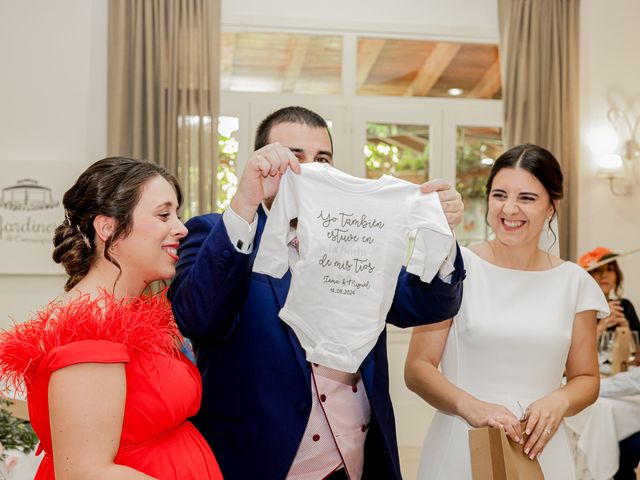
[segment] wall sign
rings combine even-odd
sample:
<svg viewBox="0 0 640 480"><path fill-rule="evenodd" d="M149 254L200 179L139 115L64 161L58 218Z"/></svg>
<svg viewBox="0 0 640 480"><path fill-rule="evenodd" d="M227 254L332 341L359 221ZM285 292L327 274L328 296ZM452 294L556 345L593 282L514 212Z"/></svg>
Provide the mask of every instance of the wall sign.
<svg viewBox="0 0 640 480"><path fill-rule="evenodd" d="M63 274L64 270L61 266L54 263L51 257L53 246L52 240L55 229L64 219L62 200L64 193L74 182L86 165L81 163L37 162L1 162L0 170L0 274Z"/></svg>

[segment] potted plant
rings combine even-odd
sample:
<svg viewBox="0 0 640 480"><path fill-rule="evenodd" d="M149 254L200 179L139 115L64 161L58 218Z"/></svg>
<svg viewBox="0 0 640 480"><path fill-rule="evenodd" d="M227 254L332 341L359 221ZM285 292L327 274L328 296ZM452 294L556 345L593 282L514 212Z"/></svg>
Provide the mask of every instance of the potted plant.
<svg viewBox="0 0 640 480"><path fill-rule="evenodd" d="M34 450L38 440L31 426L30 422L14 417L9 410L12 401L0 395L0 480L7 480L11 479L10 472L18 460L18 458L9 454L8 451L18 451L27 454Z"/></svg>

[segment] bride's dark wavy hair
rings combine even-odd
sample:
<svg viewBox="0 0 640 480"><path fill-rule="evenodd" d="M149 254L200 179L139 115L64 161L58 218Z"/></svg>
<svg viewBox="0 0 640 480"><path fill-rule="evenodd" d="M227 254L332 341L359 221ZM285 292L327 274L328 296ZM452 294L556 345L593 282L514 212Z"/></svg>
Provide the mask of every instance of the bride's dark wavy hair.
<svg viewBox="0 0 640 480"><path fill-rule="evenodd" d="M175 177L161 167L150 162L123 157L108 157L94 163L82 173L71 188L64 194L63 205L65 212L65 220L56 228L53 239L54 249L52 256L55 262L62 264L69 276L65 285L65 291L71 290L88 272L96 259L95 236L93 221L99 214L114 218L116 225L114 232L105 242L103 254L108 261L120 268L116 260L112 258L109 251L113 242L128 235L131 231L133 220L132 214L140 199L142 188L146 182L156 176L160 176L169 182L175 190L179 206L182 202L182 191Z"/></svg>

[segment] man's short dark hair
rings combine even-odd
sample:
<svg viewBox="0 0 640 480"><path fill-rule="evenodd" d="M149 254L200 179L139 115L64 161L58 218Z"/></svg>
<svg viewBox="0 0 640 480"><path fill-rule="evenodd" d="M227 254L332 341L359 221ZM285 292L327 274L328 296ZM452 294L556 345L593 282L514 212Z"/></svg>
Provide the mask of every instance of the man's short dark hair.
<svg viewBox="0 0 640 480"><path fill-rule="evenodd" d="M254 146L255 151L269 144L269 137L271 129L276 125L283 123L290 123L306 125L310 127L325 128L329 136L331 144L331 148L333 151L333 144L331 134L328 126L325 120L318 114L306 108L298 106L289 106L280 109L272 113L263 120L257 128Z"/></svg>

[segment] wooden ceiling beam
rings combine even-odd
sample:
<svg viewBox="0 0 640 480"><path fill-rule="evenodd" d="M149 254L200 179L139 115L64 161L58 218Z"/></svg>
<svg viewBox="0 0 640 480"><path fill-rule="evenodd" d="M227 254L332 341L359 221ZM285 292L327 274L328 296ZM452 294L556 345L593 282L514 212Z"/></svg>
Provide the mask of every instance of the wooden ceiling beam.
<svg viewBox="0 0 640 480"><path fill-rule="evenodd" d="M421 142L412 142L413 139L405 136L401 137L397 137L377 137L375 140L376 143L381 142L389 145L393 145L401 149L408 149L418 154L422 153L424 150L425 144Z"/></svg>
<svg viewBox="0 0 640 480"><path fill-rule="evenodd" d="M282 90L283 93L289 93L293 92L302 70L305 64L307 54L311 40L311 36L307 35L296 35L292 37L292 45L291 45L284 75Z"/></svg>
<svg viewBox="0 0 640 480"><path fill-rule="evenodd" d="M370 73L385 45L386 41L385 39L368 38L359 40L357 60L356 85L357 90L361 88L365 83Z"/></svg>
<svg viewBox="0 0 640 480"><path fill-rule="evenodd" d="M455 56L461 48L461 44L457 44L444 42L439 42L431 53L424 62L413 81L404 92L404 96L426 96L437 82Z"/></svg>
<svg viewBox="0 0 640 480"><path fill-rule="evenodd" d="M498 92L501 87L501 76L499 59L496 58L494 62L475 86L468 96L470 98L476 98L491 99Z"/></svg>
<svg viewBox="0 0 640 480"><path fill-rule="evenodd" d="M416 154L421 154L424 150L424 145L420 142L413 142L410 137L397 137L389 140L393 142L397 146L402 149L406 149L410 150Z"/></svg>
<svg viewBox="0 0 640 480"><path fill-rule="evenodd" d="M415 146L414 148L419 151L423 151L426 146L427 146L428 142L428 140L424 138L417 135L410 134L408 135L403 135L409 143Z"/></svg>

